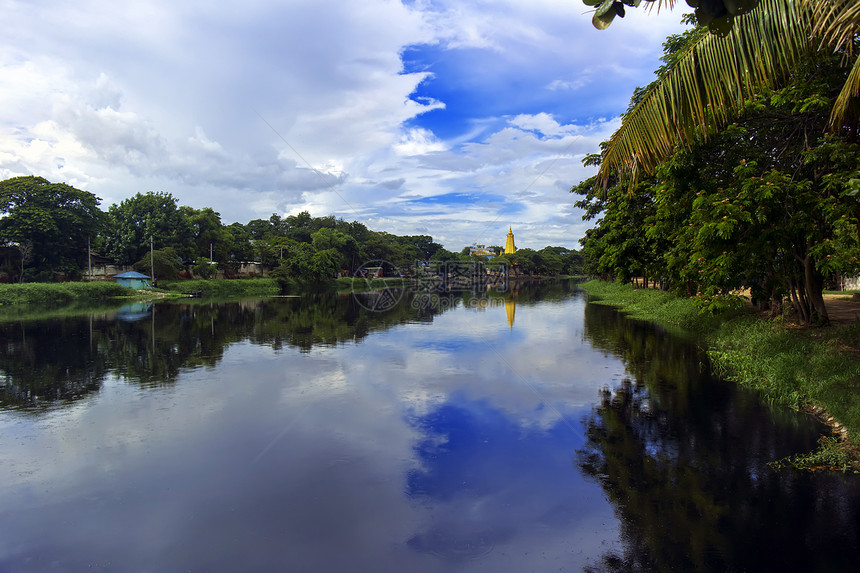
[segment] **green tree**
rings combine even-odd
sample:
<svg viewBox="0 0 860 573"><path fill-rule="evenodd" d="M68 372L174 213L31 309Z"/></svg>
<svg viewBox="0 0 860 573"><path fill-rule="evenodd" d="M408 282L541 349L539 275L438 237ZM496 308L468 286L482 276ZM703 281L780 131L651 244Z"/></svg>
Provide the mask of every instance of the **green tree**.
<svg viewBox="0 0 860 573"><path fill-rule="evenodd" d="M250 234L242 224L237 222L225 227L225 230L228 235L228 250L225 262L229 264L254 260L254 253Z"/></svg>
<svg viewBox="0 0 860 573"><path fill-rule="evenodd" d="M317 251L312 244L286 239L283 256L280 260L280 264L273 270L272 276L284 284L290 279L301 284L319 284L331 280L340 269L338 263L341 256L340 252L332 248L328 248Z"/></svg>
<svg viewBox="0 0 860 573"><path fill-rule="evenodd" d="M356 259L359 253L358 245L354 238L339 230L328 227L323 227L316 231L311 235L313 248L318 252L330 250L335 252L334 261L338 271L349 268L351 270L357 265Z"/></svg>
<svg viewBox="0 0 860 573"><path fill-rule="evenodd" d="M458 257L457 253L454 253L444 248L438 248L433 254L430 258L431 261L442 262L447 262L452 261L457 259Z"/></svg>
<svg viewBox="0 0 860 573"><path fill-rule="evenodd" d="M647 284L650 278L657 279L662 275L661 253L657 248L657 239L647 233L656 213L654 180L639 181L631 193L625 185L616 180L615 184L604 190L595 177L575 187L572 191L585 197L574 204L585 211L584 220L591 220L600 216L595 227L587 231L582 243L587 262L586 267L588 273L599 277L627 282L636 277L644 277Z"/></svg>
<svg viewBox="0 0 860 573"><path fill-rule="evenodd" d="M711 297L749 286L757 300L780 300L787 293L803 322L827 323L827 313L821 293L827 273L850 271L856 265L857 241L846 237L846 230L857 224L860 203L851 183L859 177L860 155L849 139L826 135L834 102L844 88L846 71L838 54L809 48L781 54L759 53L775 71L774 82L762 85L739 73L745 83L729 98L732 87L724 84L711 86L707 83L733 67L735 60L707 66L708 58L750 57L739 52L759 49L728 43L697 29L667 40L662 74L649 88L635 92L621 128L603 147L602 156L587 160L600 166L599 178L579 186L587 219L602 215L596 228L589 232L583 245L593 271L623 278L643 272L667 277L678 291ZM637 251L646 255L644 271L630 265L642 255L630 251L631 241L644 230L645 241ZM696 116L695 98L709 99L710 107ZM690 78L699 78L691 94L681 95ZM664 134L665 121L687 127ZM637 158L634 163L623 162L619 153ZM649 251L660 255L647 261ZM747 41L757 33L745 31Z"/></svg>
<svg viewBox="0 0 860 573"><path fill-rule="evenodd" d="M564 268L564 262L562 257L556 248L549 246L537 251L541 259L541 267L539 271L541 275L558 275L562 273Z"/></svg>
<svg viewBox="0 0 860 573"><path fill-rule="evenodd" d="M142 258L133 264L133 268L139 272L147 274L156 279L161 279L174 280L178 278L180 272L184 267L180 258L174 248L170 247L167 247L150 252L147 252Z"/></svg>
<svg viewBox="0 0 860 573"><path fill-rule="evenodd" d="M313 218L308 211L302 211L297 215L289 216L280 224L273 221L279 235L286 236L296 241L310 243L312 233L319 228L313 226Z"/></svg>
<svg viewBox="0 0 860 573"><path fill-rule="evenodd" d="M252 240L256 240L263 239L268 236L277 235L279 231L279 225L272 224L272 219L275 217L280 224L280 217L274 213L269 220L259 219L254 219L245 225L245 229Z"/></svg>
<svg viewBox="0 0 860 573"><path fill-rule="evenodd" d="M400 242L415 249L420 256L421 260L429 260L442 246L432 240L432 236L426 235L414 235L410 236L403 236Z"/></svg>
<svg viewBox="0 0 860 573"><path fill-rule="evenodd" d="M860 64L855 46L857 25L860 21L860 8L855 0L761 0L760 7L737 19L744 26L736 26L726 38L695 31L689 34L682 50L678 50L655 82L642 91L635 106L624 115L621 127L613 134L604 150L600 174L604 184L612 171L629 173L635 181L638 172L653 173L659 163L670 155L677 145L686 146L717 131L743 112L746 100L752 98L762 87L776 89L785 85L795 67L805 59L818 53L828 55L834 51L853 63L850 72L841 84L831 115L831 128L857 135L860 106L856 100L860 90Z"/></svg>
<svg viewBox="0 0 860 573"><path fill-rule="evenodd" d="M184 263L193 260L194 255L193 230L189 221L187 211L179 208L176 200L170 193L151 192L144 194L139 193L108 209L108 228L104 240L107 251L119 264L131 264L141 259L150 249L150 238L156 248L172 247Z"/></svg>
<svg viewBox="0 0 860 573"><path fill-rule="evenodd" d="M74 275L87 265L88 239L95 236L101 230L104 220L104 213L97 208L101 200L91 193L75 188L63 183L52 183L41 177L25 176L0 181L0 242L19 246L30 252L21 251L23 264L29 258L32 263L30 270L32 275L56 271Z"/></svg>
<svg viewBox="0 0 860 573"><path fill-rule="evenodd" d="M211 253L211 260L223 261L228 258L231 246L232 236L230 232L226 230L221 221L220 214L208 207L199 210L188 207L179 208L184 211L192 231L197 257L203 257L210 258Z"/></svg>
<svg viewBox="0 0 860 573"><path fill-rule="evenodd" d="M399 268L404 269L410 267L417 260L422 259L422 254L411 242L395 235L385 232L369 231L363 242L359 245L362 264L372 261L387 261Z"/></svg>
<svg viewBox="0 0 860 573"><path fill-rule="evenodd" d="M215 262L205 257L198 257L195 261L193 269L194 276L204 279L211 279L217 272L218 268Z"/></svg>

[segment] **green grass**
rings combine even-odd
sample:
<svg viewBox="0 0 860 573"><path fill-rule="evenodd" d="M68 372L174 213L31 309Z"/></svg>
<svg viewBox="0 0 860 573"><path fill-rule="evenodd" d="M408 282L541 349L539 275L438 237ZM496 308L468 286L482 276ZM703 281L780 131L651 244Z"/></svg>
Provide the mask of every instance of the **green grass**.
<svg viewBox="0 0 860 573"><path fill-rule="evenodd" d="M839 471L845 473L859 474L860 469L858 465L856 452L851 449L850 445L833 437L823 436L819 440L819 447L813 452L791 456L769 463L771 467L777 471L789 467L813 471L822 470Z"/></svg>
<svg viewBox="0 0 860 573"><path fill-rule="evenodd" d="M99 302L133 294L134 290L106 281L85 283L80 282L50 283L0 284L0 312L6 311L5 307L21 305L40 305L54 307L65 305L74 302Z"/></svg>
<svg viewBox="0 0 860 573"><path fill-rule="evenodd" d="M795 409L821 412L842 426L853 444L860 441L860 323L815 329L804 329L765 319L734 309L723 313L701 314L699 305L692 299L682 299L662 292L605 282L593 281L579 285L589 294L601 298L600 302L617 306L632 317L680 327L697 334L706 345L715 373L724 378L760 391L766 400ZM790 460L797 468L827 465L844 469L849 466L840 462L847 452L857 452L856 448L836 446L827 441L815 452ZM853 467L860 467L855 453Z"/></svg>
<svg viewBox="0 0 860 573"><path fill-rule="evenodd" d="M210 297L226 298L250 296L270 296L278 294L281 289L276 279L262 278L236 279L232 280L216 279L199 279L176 281L159 281L158 287L170 293L195 292L200 292L203 297L212 298Z"/></svg>
<svg viewBox="0 0 860 573"><path fill-rule="evenodd" d="M88 282L0 284L0 314L21 313L32 313L37 307L54 309L65 306L95 304L126 298L147 298L147 293L121 286L111 281ZM277 294L281 291L275 279L258 278L235 280L196 280L165 282L159 285L161 290L169 294L176 294L189 291L199 291L207 297L268 296ZM28 310L17 307L32 307Z"/></svg>
<svg viewBox="0 0 860 573"><path fill-rule="evenodd" d="M628 284L612 283L594 280L578 284L588 295L597 298L591 302L619 307L620 311L634 318L658 323L664 326L676 327L688 332L701 335L713 331L725 320L725 316L711 313L702 313L699 305L692 299L680 298L669 293L654 289L635 288Z"/></svg>
<svg viewBox="0 0 860 573"><path fill-rule="evenodd" d="M742 320L730 321L708 337L709 348L708 353L716 372L723 377L762 391L772 401L797 409L821 408L843 425L854 442L860 439L860 356L856 349L860 347L860 323L820 329L798 329L786 327L779 323L750 317Z"/></svg>
<svg viewBox="0 0 860 573"><path fill-rule="evenodd" d="M165 282L153 293L139 291L108 281L88 282L0 284L0 321L45 319L60 316L73 316L96 312L115 310L117 306L129 300L156 298L158 290L167 297L178 296L183 292L200 291L204 297L228 298L270 296L278 294L281 288L274 279L243 279L239 280L197 280Z"/></svg>

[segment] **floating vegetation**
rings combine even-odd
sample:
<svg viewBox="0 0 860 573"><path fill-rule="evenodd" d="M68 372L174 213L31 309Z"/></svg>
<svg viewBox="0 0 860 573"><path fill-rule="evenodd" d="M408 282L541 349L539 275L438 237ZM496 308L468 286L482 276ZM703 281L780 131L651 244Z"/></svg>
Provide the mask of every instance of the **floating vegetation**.
<svg viewBox="0 0 860 573"><path fill-rule="evenodd" d="M854 474L860 473L860 466L855 448L850 443L833 436L822 436L819 440L817 449L812 452L803 454L797 454L769 463L769 467L777 471L790 467L801 470L814 471L835 471Z"/></svg>

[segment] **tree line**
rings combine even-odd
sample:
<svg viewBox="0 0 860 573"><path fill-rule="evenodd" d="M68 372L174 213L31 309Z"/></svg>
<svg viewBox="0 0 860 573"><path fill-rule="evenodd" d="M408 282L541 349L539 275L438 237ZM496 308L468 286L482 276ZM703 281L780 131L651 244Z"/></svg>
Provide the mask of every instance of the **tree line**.
<svg viewBox="0 0 860 573"><path fill-rule="evenodd" d="M80 278L87 268L93 251L116 264L135 268L158 278L173 279L187 269L200 278L209 278L219 270L227 277L236 275L242 262L257 261L272 270L273 276L305 283L323 282L343 272L350 273L373 261L385 261L400 269L409 269L418 261L471 261L466 247L461 253L450 252L428 235L398 235L372 230L358 221L348 222L333 216L315 217L306 212L284 217L274 214L267 219L256 219L246 223L223 224L219 213L208 207L200 209L182 205L168 192L139 193L101 211L99 197L64 183L53 183L41 177L25 176L0 181L0 245L5 246L6 257L0 258L0 280L25 282ZM498 259L515 265L526 274L574 274L582 264L577 252L557 246L538 250L525 249Z"/></svg>
<svg viewBox="0 0 860 573"><path fill-rule="evenodd" d="M653 168L632 173L618 162L607 166L609 149L617 156L618 142L603 143L603 153L587 157L585 163L600 166L599 175L571 188L581 197L576 203L595 224L581 241L587 273L623 282L639 276L687 296L698 296L704 308L713 309L739 302L731 293L748 288L754 303L780 312L787 299L803 322L824 324L829 321L822 294L827 282L840 275L855 276L860 270L858 243L860 230L860 150L857 121L848 118L834 130L830 114L850 72L845 63L846 50L859 48L857 35L842 49L823 48L806 54L794 64L778 86L757 85L743 101L742 110L730 121L721 120L715 108L706 106L700 129L689 128L686 141L677 141ZM702 26L668 38L664 45L663 65L654 84L635 92L623 121L626 137L646 137L648 130L629 125L632 120L670 121L673 111L665 107L658 113L642 107L643 101L665 86L665 78L708 32Z"/></svg>

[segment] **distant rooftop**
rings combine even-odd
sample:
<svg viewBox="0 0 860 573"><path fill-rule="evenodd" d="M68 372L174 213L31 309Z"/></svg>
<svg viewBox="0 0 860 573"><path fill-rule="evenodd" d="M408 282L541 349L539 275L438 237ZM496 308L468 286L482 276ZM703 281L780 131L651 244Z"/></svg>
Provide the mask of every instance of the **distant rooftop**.
<svg viewBox="0 0 860 573"><path fill-rule="evenodd" d="M129 271L112 276L115 278L120 278L135 279L133 278L142 279L149 279L149 276L135 271Z"/></svg>

